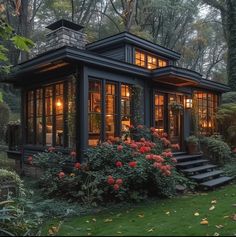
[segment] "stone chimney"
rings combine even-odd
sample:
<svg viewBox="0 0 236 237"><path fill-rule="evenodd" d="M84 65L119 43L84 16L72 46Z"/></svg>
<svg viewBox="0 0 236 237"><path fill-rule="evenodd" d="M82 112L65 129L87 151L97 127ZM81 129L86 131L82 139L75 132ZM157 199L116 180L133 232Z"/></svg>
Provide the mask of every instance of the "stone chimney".
<svg viewBox="0 0 236 237"><path fill-rule="evenodd" d="M44 51L47 51L65 46L69 46L74 47L81 49L85 49L85 45L87 44L86 35L83 31L81 31L84 27L69 21L62 19L46 27L48 29L52 31L46 35L46 43Z"/></svg>

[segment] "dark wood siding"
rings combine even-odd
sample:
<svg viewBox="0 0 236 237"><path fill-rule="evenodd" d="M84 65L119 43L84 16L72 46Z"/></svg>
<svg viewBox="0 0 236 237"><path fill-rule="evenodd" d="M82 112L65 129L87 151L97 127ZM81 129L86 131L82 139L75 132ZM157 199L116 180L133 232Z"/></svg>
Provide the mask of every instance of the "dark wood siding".
<svg viewBox="0 0 236 237"><path fill-rule="evenodd" d="M104 52L100 52L99 54L100 54L107 57L117 60L121 61L125 61L125 49L123 46L118 48L108 49L108 50Z"/></svg>

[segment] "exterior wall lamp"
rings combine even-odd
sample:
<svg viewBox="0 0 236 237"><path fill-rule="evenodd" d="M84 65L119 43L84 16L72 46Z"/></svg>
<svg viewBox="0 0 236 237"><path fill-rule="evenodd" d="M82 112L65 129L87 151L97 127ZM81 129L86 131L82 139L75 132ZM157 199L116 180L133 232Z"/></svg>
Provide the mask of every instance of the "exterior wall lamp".
<svg viewBox="0 0 236 237"><path fill-rule="evenodd" d="M191 109L193 105L193 101L192 98L188 98L188 96L185 100L185 108L187 109Z"/></svg>

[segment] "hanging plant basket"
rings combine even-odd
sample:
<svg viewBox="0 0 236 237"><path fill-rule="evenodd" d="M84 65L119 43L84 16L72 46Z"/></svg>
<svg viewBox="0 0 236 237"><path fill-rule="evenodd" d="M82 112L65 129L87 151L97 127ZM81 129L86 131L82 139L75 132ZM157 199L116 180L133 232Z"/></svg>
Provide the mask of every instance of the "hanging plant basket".
<svg viewBox="0 0 236 237"><path fill-rule="evenodd" d="M178 115L178 114L182 115L184 111L184 109L183 105L175 101L174 101L170 103L169 104L169 110L171 110L174 115Z"/></svg>

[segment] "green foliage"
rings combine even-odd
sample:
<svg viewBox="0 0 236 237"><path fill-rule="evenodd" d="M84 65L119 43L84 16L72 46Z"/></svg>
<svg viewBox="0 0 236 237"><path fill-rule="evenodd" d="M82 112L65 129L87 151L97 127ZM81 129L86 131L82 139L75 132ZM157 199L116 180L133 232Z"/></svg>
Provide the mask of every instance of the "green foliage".
<svg viewBox="0 0 236 237"><path fill-rule="evenodd" d="M10 111L8 105L2 102L0 102L0 141L4 141L5 137L6 127L9 121Z"/></svg>
<svg viewBox="0 0 236 237"><path fill-rule="evenodd" d="M170 110L171 110L173 114L180 114L178 113L183 114L184 109L183 105L175 101L171 102L170 102L168 106Z"/></svg>
<svg viewBox="0 0 236 237"><path fill-rule="evenodd" d="M143 104L143 87L137 85L133 85L131 89L131 101L133 101L136 103L132 103L132 108L133 114L134 114L132 123L134 126L138 126L139 124L143 124L144 113Z"/></svg>
<svg viewBox="0 0 236 237"><path fill-rule="evenodd" d="M25 194L25 192L23 182L20 178L15 172L9 171L5 169L0 169L0 187L1 199L3 196L4 191L2 187L5 187L5 185L9 185L9 184L13 185L15 190L15 194L20 197L24 196ZM9 193L7 193L7 195L12 195Z"/></svg>
<svg viewBox="0 0 236 237"><path fill-rule="evenodd" d="M228 103L220 106L218 109L216 116L217 122L218 120L219 129L225 140L228 143L232 146L236 146L236 103Z"/></svg>
<svg viewBox="0 0 236 237"><path fill-rule="evenodd" d="M230 177L236 178L236 160L235 156L232 160L224 165L223 169L226 175Z"/></svg>
<svg viewBox="0 0 236 237"><path fill-rule="evenodd" d="M231 152L230 148L227 143L224 142L221 138L217 137L203 137L205 138L201 138L200 142L202 150L205 156L209 159L214 163L221 165L225 164L230 161L232 153Z"/></svg>
<svg viewBox="0 0 236 237"><path fill-rule="evenodd" d="M189 136L187 139L186 137L186 142L192 144L197 144L195 145L199 144L199 138L193 135Z"/></svg>
<svg viewBox="0 0 236 237"><path fill-rule="evenodd" d="M222 104L235 103L236 103L236 92L232 91L230 92L229 92L222 94Z"/></svg>
<svg viewBox="0 0 236 237"><path fill-rule="evenodd" d="M139 124L139 131L151 139L146 139L143 137L139 140L123 140L117 137L112 141L105 142L93 148L88 149L86 154L87 158L87 163L81 165L70 156L62 156L56 152L44 152L33 157L33 164L36 164L43 168L44 173L41 177L39 183L41 190L47 195L51 197L58 197L76 201L91 206L96 206L97 204L123 201L139 201L144 199L149 196L171 196L175 194L175 185L183 182L183 178L175 179L180 176L174 168L175 159L172 159L172 154L170 151L170 143L166 137L161 137L156 133L154 127L148 130ZM65 162L72 161L72 165L68 168Z"/></svg>

